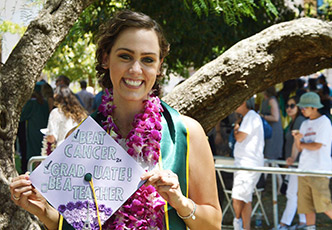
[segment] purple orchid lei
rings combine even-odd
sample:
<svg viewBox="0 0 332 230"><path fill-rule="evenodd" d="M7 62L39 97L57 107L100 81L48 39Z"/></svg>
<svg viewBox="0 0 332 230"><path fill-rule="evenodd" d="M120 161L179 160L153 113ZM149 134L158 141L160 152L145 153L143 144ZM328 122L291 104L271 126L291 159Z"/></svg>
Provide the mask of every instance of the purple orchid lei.
<svg viewBox="0 0 332 230"><path fill-rule="evenodd" d="M163 207L165 203L162 197L161 197L153 186L147 186L143 185L137 190L113 216L104 224L103 229L113 229L117 230L124 229L150 229L152 230L163 229L163 222L164 212ZM160 154L161 127L161 115L162 109L159 98L150 93L147 100L144 101L144 109L143 113L136 114L132 124L133 128L126 138L126 144L128 148L128 154L138 161L143 161L151 166L155 166L158 162ZM104 129L118 142L122 137L119 133L119 131L113 120L112 115L116 107L113 103L113 95L112 90L108 91L106 88L105 94L102 98L102 102L98 109L107 119L102 123Z"/></svg>

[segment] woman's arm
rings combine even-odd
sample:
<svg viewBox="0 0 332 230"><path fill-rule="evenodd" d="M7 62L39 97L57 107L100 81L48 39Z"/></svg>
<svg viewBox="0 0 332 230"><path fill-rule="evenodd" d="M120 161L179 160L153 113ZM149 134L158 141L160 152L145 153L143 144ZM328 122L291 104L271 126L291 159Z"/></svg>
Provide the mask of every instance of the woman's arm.
<svg viewBox="0 0 332 230"><path fill-rule="evenodd" d="M212 152L211 151L206 134L199 123L193 119L185 116L183 116L186 125L189 131L189 198L193 200L197 205L197 209L195 213L196 218L195 220L189 219L184 221L191 230L210 229L221 229L221 222L222 214L218 198L218 193L216 183L215 170ZM186 213L181 210L177 210L182 216L188 215L188 212Z"/></svg>
<svg viewBox="0 0 332 230"><path fill-rule="evenodd" d="M292 149L291 156L286 159L286 160L287 165L292 165L295 161L296 160L299 153L298 148L297 148L294 140L292 147Z"/></svg>
<svg viewBox="0 0 332 230"><path fill-rule="evenodd" d="M263 118L270 122L277 122L279 121L279 117L280 115L278 103L276 99L272 98L269 99L269 104L271 108L271 114L269 115L263 115Z"/></svg>
<svg viewBox="0 0 332 230"><path fill-rule="evenodd" d="M183 217L187 217L194 213L195 219L191 218L184 219L184 221L191 230L217 230L221 229L221 221L222 215L218 197L216 182L214 163L211 150L206 136L203 129L198 122L188 117L184 117L183 119L188 129L190 138L189 139L189 199L184 196L181 191L178 176L170 170L153 170L142 175L141 179L146 180L146 185L153 185L161 196Z"/></svg>
<svg viewBox="0 0 332 230"><path fill-rule="evenodd" d="M301 151L302 153L303 148L301 146L301 141L300 141L303 136L302 134L298 132L296 132L292 133L292 134L294 138L294 142L296 146L296 147L300 153Z"/></svg>

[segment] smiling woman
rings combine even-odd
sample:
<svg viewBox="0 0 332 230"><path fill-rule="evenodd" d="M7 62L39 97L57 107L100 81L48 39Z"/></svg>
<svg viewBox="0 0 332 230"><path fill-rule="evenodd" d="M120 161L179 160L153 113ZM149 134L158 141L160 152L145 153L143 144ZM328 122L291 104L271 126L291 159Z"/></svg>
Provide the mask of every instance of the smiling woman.
<svg viewBox="0 0 332 230"><path fill-rule="evenodd" d="M99 229L184 229L198 230L221 229L221 211L218 199L213 157L204 131L198 122L193 119L180 114L158 98L159 90L158 82L162 75L162 65L164 58L168 53L169 46L158 24L148 16L143 14L126 10L118 13L106 24L101 27L96 54L97 60L96 69L106 89L100 106L97 112L91 115L147 172L140 177L146 183L138 189ZM50 229L58 229L58 212L64 211L53 209L35 189L31 187L28 175L22 175L13 179L11 186L11 192L14 202L37 216ZM95 228L98 223L92 223L91 227Z"/></svg>

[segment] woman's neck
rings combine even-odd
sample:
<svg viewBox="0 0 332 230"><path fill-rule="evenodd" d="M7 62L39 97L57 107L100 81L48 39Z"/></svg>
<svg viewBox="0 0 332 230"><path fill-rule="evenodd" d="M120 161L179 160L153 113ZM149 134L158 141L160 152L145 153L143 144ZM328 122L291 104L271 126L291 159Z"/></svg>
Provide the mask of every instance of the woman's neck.
<svg viewBox="0 0 332 230"><path fill-rule="evenodd" d="M136 114L140 113L143 111L144 107L143 101L125 101L119 100L118 101L116 97L114 97L114 104L116 107L113 114L113 119L116 125L117 126L122 137L127 137L128 133L132 130L132 123L134 119Z"/></svg>
<svg viewBox="0 0 332 230"><path fill-rule="evenodd" d="M292 121L296 121L295 120L297 117L296 113L295 115L291 115L290 117Z"/></svg>

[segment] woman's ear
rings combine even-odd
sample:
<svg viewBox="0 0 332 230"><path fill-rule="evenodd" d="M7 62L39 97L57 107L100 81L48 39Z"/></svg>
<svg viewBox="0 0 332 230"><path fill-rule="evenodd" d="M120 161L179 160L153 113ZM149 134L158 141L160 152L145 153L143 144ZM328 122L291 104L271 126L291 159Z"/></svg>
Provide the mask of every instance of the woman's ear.
<svg viewBox="0 0 332 230"><path fill-rule="evenodd" d="M158 68L157 75L160 75L161 73L161 69L163 62L164 59L162 58L160 61Z"/></svg>
<svg viewBox="0 0 332 230"><path fill-rule="evenodd" d="M103 55L103 57L102 68L106 69L110 68L108 67L109 59L109 55L105 52Z"/></svg>

